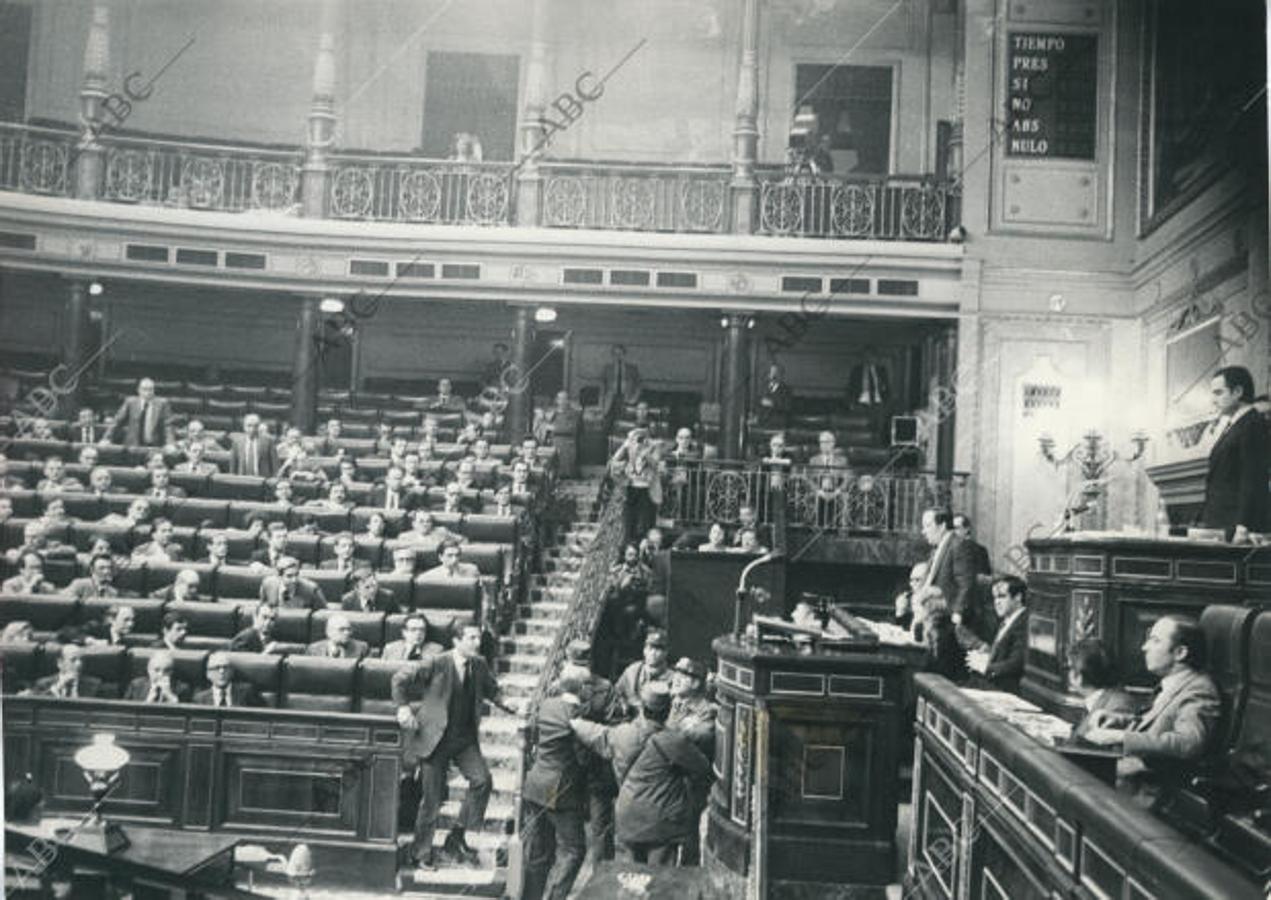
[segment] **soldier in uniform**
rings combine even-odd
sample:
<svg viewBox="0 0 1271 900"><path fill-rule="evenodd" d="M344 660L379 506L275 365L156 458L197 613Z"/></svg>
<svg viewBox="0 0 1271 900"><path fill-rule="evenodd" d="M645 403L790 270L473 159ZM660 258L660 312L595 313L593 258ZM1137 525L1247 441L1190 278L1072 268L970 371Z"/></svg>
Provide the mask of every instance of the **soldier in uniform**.
<svg viewBox="0 0 1271 900"><path fill-rule="evenodd" d="M671 676L667 661L667 633L660 629L651 629L646 633L642 658L628 665L617 680L616 689L619 698L626 707L626 717L633 717L638 710L641 689L649 682L657 681L669 684Z"/></svg>
<svg viewBox="0 0 1271 900"><path fill-rule="evenodd" d="M703 664L683 656L673 668L670 689L673 703L667 722L668 728L678 731L690 740L708 761L714 758L714 740L717 705L707 695L706 683L707 671ZM703 805L696 810L695 821L699 826L690 831L681 849L680 866L695 866L700 864L700 822L706 798L704 793L699 799Z"/></svg>

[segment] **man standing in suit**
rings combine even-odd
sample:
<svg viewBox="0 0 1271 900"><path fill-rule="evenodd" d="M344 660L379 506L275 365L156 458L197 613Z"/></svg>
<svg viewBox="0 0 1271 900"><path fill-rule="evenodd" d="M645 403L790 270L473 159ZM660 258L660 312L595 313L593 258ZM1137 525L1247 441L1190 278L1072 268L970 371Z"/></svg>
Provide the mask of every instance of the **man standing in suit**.
<svg viewBox="0 0 1271 900"><path fill-rule="evenodd" d="M118 410L110 427L103 438L101 443L119 443L118 438L123 437L122 443L128 446L165 446L173 443L175 438L170 403L165 399L155 397L155 383L149 378L144 378L139 382L137 396L125 399Z"/></svg>
<svg viewBox="0 0 1271 900"><path fill-rule="evenodd" d="M1204 671L1206 643L1204 633L1197 622L1180 616L1168 615L1155 621L1142 647L1146 669L1160 679L1159 690L1149 710L1138 718L1105 710L1092 714L1093 727L1084 734L1088 742L1104 746L1120 746L1124 756L1117 763L1118 787L1134 794L1139 805L1152 806L1164 784L1182 779L1208 749L1220 713L1221 701L1218 688Z"/></svg>
<svg viewBox="0 0 1271 900"><path fill-rule="evenodd" d="M970 669L982 677L982 685L988 689L1016 692L1023 674L1027 644L1026 586L1024 580L1012 575L1003 575L992 581L992 593L996 615L1000 623L990 649L974 651L968 654L967 662Z"/></svg>
<svg viewBox="0 0 1271 900"><path fill-rule="evenodd" d="M259 600L283 609L291 608L317 610L325 608L326 602L320 587L310 579L300 577L300 563L295 557L284 556L279 559L276 574L266 576L262 581L259 590Z"/></svg>
<svg viewBox="0 0 1271 900"><path fill-rule="evenodd" d="M578 742L570 726L570 719L579 716L582 705L580 696L586 689L586 682L575 673L563 673L553 686L553 694L542 700L537 717L537 752L534 763L523 779L522 794L529 826L526 830L525 875L521 900L566 900L584 860L587 848L583 822L587 805L587 771L585 762L589 754Z"/></svg>
<svg viewBox="0 0 1271 900"><path fill-rule="evenodd" d="M956 534L969 544L975 561L975 570L977 575L988 576L992 574L992 567L989 553L986 547L974 540L972 534L972 523L967 515L959 513L953 516L953 529Z"/></svg>
<svg viewBox="0 0 1271 900"><path fill-rule="evenodd" d="M193 702L197 704L225 707L256 707L264 705L253 684L235 681L235 671L228 654L220 650L209 655L206 666L209 687L195 693Z"/></svg>
<svg viewBox="0 0 1271 900"><path fill-rule="evenodd" d="M355 587L341 597L341 608L346 611L397 613L401 611L392 592L379 587L376 573L371 567L362 567L353 575Z"/></svg>
<svg viewBox="0 0 1271 900"><path fill-rule="evenodd" d="M1225 530L1229 539L1236 543L1248 543L1250 532L1262 532L1271 529L1271 489L1268 485L1268 462L1271 458L1271 442L1266 421L1251 404L1255 395L1252 377L1248 369L1240 366L1230 366L1219 370L1211 381L1212 402L1220 414L1213 428L1213 443L1209 458L1205 501L1200 520L1205 527Z"/></svg>
<svg viewBox="0 0 1271 900"><path fill-rule="evenodd" d="M231 435L230 470L231 474L265 477L273 477L277 466L277 459L274 438L262 429L259 416L254 413L248 413L243 420L243 433Z"/></svg>
<svg viewBox="0 0 1271 900"><path fill-rule="evenodd" d="M951 617L957 628L959 642L968 649L975 649L986 643L985 634L993 634L989 623L982 621L979 614L974 558L968 545L952 529L952 516L948 510L931 508L922 513L922 533L932 549L926 583L922 587L936 586L940 588L949 606Z"/></svg>
<svg viewBox="0 0 1271 900"><path fill-rule="evenodd" d="M428 623L422 614L415 613L408 615L403 625L402 638L388 643L383 648L382 659L389 661L417 661L440 652L444 649L439 644L426 642Z"/></svg>
<svg viewBox="0 0 1271 900"><path fill-rule="evenodd" d="M483 698L506 710L499 698L499 685L480 654L481 628L469 620L457 620L452 627L452 650L422 660L395 673L391 681L392 700L397 706L397 719L403 731L404 765L419 763L422 789L416 820L412 853L415 864L429 869L436 866L432 841L450 763L456 764L468 784L457 823L443 845L448 853L470 864L477 862L477 853L466 843L465 830L481 827L492 788L492 776L481 753L478 736Z"/></svg>
<svg viewBox="0 0 1271 900"><path fill-rule="evenodd" d="M641 395L641 380L638 368L634 365L625 361L626 348L621 344L614 344L612 348L612 359L602 370L600 404L606 425L606 431L611 430L613 422L622 412L624 406L636 403Z"/></svg>
<svg viewBox="0 0 1271 900"><path fill-rule="evenodd" d="M74 644L68 644L62 647L58 660L58 670L56 674L39 679L33 684L31 694L64 698L90 698L102 696L102 683L98 678L82 675L83 661L83 648Z"/></svg>
<svg viewBox="0 0 1271 900"><path fill-rule="evenodd" d="M333 615L327 620L325 629L326 639L311 643L306 650L306 655L337 659L341 658L361 660L369 653L369 646L366 642L352 638L352 625L345 615Z"/></svg>
<svg viewBox="0 0 1271 900"><path fill-rule="evenodd" d="M272 631L278 615L277 608L269 603L261 601L255 608L252 625L238 632L230 642L228 650L238 652L273 653L277 647L277 642L272 639Z"/></svg>
<svg viewBox="0 0 1271 900"><path fill-rule="evenodd" d="M171 652L161 650L152 655L147 664L147 675L137 677L130 682L122 699L131 701L156 704L170 704L190 702L191 690L189 685L173 678L174 660Z"/></svg>
<svg viewBox="0 0 1271 900"><path fill-rule="evenodd" d="M792 393L784 378L782 367L777 363L772 363L769 368L768 377L763 386L759 400L758 421L761 428L787 428L792 400Z"/></svg>

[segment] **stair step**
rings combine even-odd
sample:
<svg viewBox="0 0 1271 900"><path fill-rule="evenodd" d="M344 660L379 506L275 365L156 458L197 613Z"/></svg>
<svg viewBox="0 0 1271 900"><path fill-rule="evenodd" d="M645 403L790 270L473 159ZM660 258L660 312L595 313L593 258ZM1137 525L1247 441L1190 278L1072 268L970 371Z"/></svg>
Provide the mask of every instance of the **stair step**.
<svg viewBox="0 0 1271 900"><path fill-rule="evenodd" d="M505 800L511 800L515 798L519 787L515 771L508 771L501 769L491 769L491 775L493 783L492 798L499 798ZM449 787L449 800L461 801L466 794L467 785L462 775L453 769L448 783Z"/></svg>
<svg viewBox="0 0 1271 900"><path fill-rule="evenodd" d="M529 654L536 653L544 656L549 652L555 637L554 632L559 623L554 621L547 622L552 628L552 633L534 632L522 632L507 636L501 639L502 649L506 652L522 654Z"/></svg>
<svg viewBox="0 0 1271 900"><path fill-rule="evenodd" d="M518 636L539 636L553 639L560 626L560 618L555 618L526 616L518 619L516 626L518 630Z"/></svg>
<svg viewBox="0 0 1271 900"><path fill-rule="evenodd" d="M538 653L534 654L513 653L502 656L498 661L501 673L520 673L537 675L541 670L546 660L545 654Z"/></svg>
<svg viewBox="0 0 1271 900"><path fill-rule="evenodd" d="M487 807L482 833L501 833L512 820L515 814L515 803L513 799L498 797L492 797ZM462 800L452 798L441 805L439 812L438 830L448 830L457 823L461 810Z"/></svg>

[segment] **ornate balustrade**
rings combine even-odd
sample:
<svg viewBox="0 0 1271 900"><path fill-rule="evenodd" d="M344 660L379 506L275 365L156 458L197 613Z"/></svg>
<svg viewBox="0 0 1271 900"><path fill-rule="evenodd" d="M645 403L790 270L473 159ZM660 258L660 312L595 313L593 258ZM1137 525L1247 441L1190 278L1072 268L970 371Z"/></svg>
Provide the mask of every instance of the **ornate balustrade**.
<svg viewBox="0 0 1271 900"><path fill-rule="evenodd" d="M235 212L251 210L286 210L299 202L300 168L303 157L299 150L275 150L110 136L101 140L106 147L104 173L100 197L117 202L164 205L174 207Z"/></svg>
<svg viewBox="0 0 1271 900"><path fill-rule="evenodd" d="M0 123L0 190L59 196L73 195L74 179L74 159L77 135L71 131L5 123Z"/></svg>
<svg viewBox="0 0 1271 900"><path fill-rule="evenodd" d="M951 184L920 176L890 176L868 179L801 176L793 178L784 169L761 171L757 231L762 234L805 237L925 241L943 241L960 219L960 197Z"/></svg>
<svg viewBox="0 0 1271 900"><path fill-rule="evenodd" d="M722 233L728 231L729 219L728 185L731 175L729 166L659 166L647 164L609 164L545 162L538 166L543 175L541 202L541 225L548 227L626 230L688 233Z"/></svg>
<svg viewBox="0 0 1271 900"><path fill-rule="evenodd" d="M774 489L783 488L785 526L815 528L830 532L893 532L919 534L922 511L932 505L966 509L969 476L962 472L943 479L931 472L907 470L884 474L870 474L847 468L796 465L781 473L764 466L712 460L668 469L664 476L661 514L685 525L706 526L713 522L736 523L741 505L753 507L760 523L775 524Z"/></svg>
<svg viewBox="0 0 1271 900"><path fill-rule="evenodd" d="M329 213L333 218L472 225L508 225L512 222L514 166L509 163L476 163L423 159L411 156L365 156L339 155L332 159L329 201Z"/></svg>

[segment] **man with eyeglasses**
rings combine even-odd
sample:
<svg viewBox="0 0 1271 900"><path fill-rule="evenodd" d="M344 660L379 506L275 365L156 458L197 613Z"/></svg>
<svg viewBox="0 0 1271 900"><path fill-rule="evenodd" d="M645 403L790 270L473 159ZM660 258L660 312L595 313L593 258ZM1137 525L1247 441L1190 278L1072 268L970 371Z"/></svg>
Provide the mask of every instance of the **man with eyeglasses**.
<svg viewBox="0 0 1271 900"><path fill-rule="evenodd" d="M369 653L369 647L366 642L356 639L352 635L352 624L346 615L333 615L326 622L326 639L311 643L306 650L306 655L335 659L362 659Z"/></svg>
<svg viewBox="0 0 1271 900"><path fill-rule="evenodd" d="M389 661L415 661L442 651L442 645L426 641L427 631L427 622L424 616L419 614L411 614L405 621L402 632L402 638L390 642L383 647L382 659Z"/></svg>
<svg viewBox="0 0 1271 900"><path fill-rule="evenodd" d="M341 606L344 611L397 613L401 610L392 592L379 586L377 576L374 570L368 567L363 567L354 574L355 588L345 593L341 599Z"/></svg>
<svg viewBox="0 0 1271 900"><path fill-rule="evenodd" d="M199 691L194 696L194 702L198 704L222 707L255 707L264 705L254 686L248 683L236 681L234 669L227 652L214 652L209 657L207 663L207 675L209 687Z"/></svg>
<svg viewBox="0 0 1271 900"><path fill-rule="evenodd" d="M147 674L133 679L124 694L124 700L154 704L171 704L188 702L191 694L190 686L184 682L173 678L175 661L171 652L162 649L152 655L147 664Z"/></svg>

